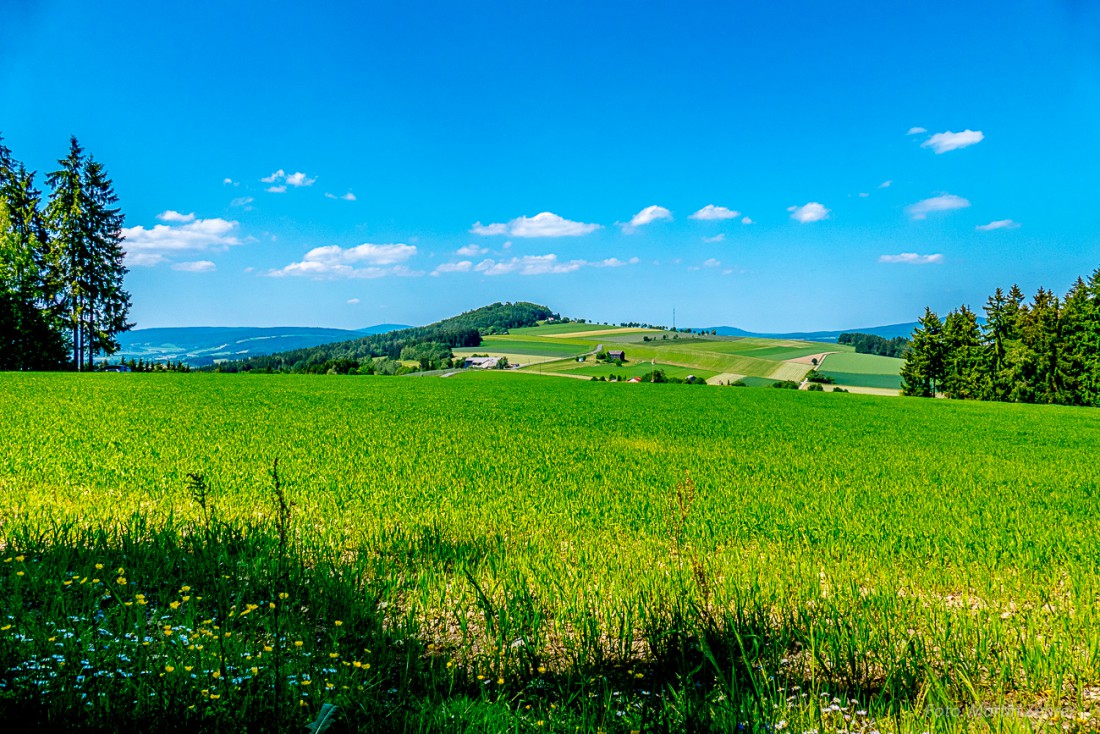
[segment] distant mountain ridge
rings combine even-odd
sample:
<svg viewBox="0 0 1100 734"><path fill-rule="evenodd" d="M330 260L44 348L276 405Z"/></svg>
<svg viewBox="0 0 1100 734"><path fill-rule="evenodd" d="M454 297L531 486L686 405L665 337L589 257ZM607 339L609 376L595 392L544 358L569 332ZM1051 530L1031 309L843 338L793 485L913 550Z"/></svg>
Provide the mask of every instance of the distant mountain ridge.
<svg viewBox="0 0 1100 734"><path fill-rule="evenodd" d="M305 348L408 328L399 324L380 324L356 330L314 327L161 327L138 329L119 335L121 349L109 359L114 362L120 359L154 361L182 361L194 367L208 366L219 360L237 359Z"/></svg>
<svg viewBox="0 0 1100 734"><path fill-rule="evenodd" d="M877 335L887 339L898 337L908 338L918 323L914 322L902 323L878 326L827 331L775 333L750 332L736 327L726 326L710 327L705 330L715 330L718 335L811 341L835 343L842 333L860 333Z"/></svg>

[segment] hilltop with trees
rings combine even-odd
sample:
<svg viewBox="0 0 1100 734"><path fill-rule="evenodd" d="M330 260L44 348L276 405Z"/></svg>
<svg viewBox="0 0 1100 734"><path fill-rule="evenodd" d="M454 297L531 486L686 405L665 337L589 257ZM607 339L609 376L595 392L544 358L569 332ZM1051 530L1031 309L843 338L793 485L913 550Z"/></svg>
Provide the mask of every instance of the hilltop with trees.
<svg viewBox="0 0 1100 734"><path fill-rule="evenodd" d="M249 371L262 372L393 374L410 371L401 361L416 361L422 370L450 368L454 361L453 348L480 346L482 336L505 334L511 329L531 326L557 315L547 307L527 302L505 303L498 302L422 327L413 327L320 346L249 358L219 365L215 369L225 372Z"/></svg>

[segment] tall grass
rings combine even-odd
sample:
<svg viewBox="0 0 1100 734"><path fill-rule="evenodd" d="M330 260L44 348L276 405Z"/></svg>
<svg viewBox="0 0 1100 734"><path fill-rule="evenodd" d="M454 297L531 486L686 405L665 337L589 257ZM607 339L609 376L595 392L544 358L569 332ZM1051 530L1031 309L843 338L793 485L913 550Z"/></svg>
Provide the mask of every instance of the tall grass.
<svg viewBox="0 0 1100 734"><path fill-rule="evenodd" d="M0 442L0 717L89 730L288 730L315 720L325 703L337 705L337 729L405 731L963 731L1089 728L1099 688L1097 469L1090 457L1100 435L1100 420L1091 411L765 391L700 390L531 379L392 380L225 376L2 376L0 382Z"/></svg>

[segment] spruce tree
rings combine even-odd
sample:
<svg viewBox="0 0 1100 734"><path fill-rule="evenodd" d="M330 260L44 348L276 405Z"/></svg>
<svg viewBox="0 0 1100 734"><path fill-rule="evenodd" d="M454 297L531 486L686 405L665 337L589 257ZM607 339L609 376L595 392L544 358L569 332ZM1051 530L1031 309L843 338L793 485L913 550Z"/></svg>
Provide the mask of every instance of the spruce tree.
<svg viewBox="0 0 1100 734"><path fill-rule="evenodd" d="M46 230L40 209L40 194L34 186L34 174L12 158L10 151L0 142L0 369L17 370L40 369L56 369L64 363L66 349L56 310L52 291L45 275L47 271Z"/></svg>
<svg viewBox="0 0 1100 734"><path fill-rule="evenodd" d="M129 295L121 286L124 274L121 228L123 220L111 182L100 164L86 157L77 140L72 137L68 157L59 160L60 169L49 174L47 181L53 189L47 209L47 217L52 237L51 260L54 264L61 304L71 333L72 365L76 370L93 369L96 353L112 354L117 348L116 335L131 328L126 320L130 304Z"/></svg>
<svg viewBox="0 0 1100 734"><path fill-rule="evenodd" d="M942 380L944 372L944 347L942 339L942 324L939 318L929 307L924 313L910 339L910 348L906 356L906 360L901 370L902 384L902 394L911 396L934 397Z"/></svg>
<svg viewBox="0 0 1100 734"><path fill-rule="evenodd" d="M951 312L944 321L942 336L943 352L943 392L948 398L975 399L981 396L982 376L986 368L987 354L982 343L982 335L975 315L968 307L964 306L957 311Z"/></svg>

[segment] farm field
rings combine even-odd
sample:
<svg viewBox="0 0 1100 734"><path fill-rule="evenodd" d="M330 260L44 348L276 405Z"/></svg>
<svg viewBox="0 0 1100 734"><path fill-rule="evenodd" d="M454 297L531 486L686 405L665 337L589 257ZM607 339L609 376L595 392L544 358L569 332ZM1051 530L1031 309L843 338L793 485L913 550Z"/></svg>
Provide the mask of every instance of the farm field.
<svg viewBox="0 0 1100 734"><path fill-rule="evenodd" d="M105 729L239 730L245 721L276 731L302 727L332 702L350 730L505 731L1089 731L1100 716L1100 512L1096 503L1100 415L1083 409L674 385L613 385L520 374L413 380L367 377L191 374L0 374L0 672L0 719Z"/></svg>
<svg viewBox="0 0 1100 734"><path fill-rule="evenodd" d="M819 369L822 374L833 378L836 384L844 386L861 386L875 388L901 389L900 371L905 360L895 358L850 352L831 354L824 358Z"/></svg>

